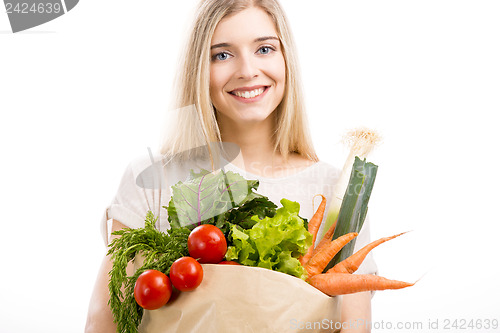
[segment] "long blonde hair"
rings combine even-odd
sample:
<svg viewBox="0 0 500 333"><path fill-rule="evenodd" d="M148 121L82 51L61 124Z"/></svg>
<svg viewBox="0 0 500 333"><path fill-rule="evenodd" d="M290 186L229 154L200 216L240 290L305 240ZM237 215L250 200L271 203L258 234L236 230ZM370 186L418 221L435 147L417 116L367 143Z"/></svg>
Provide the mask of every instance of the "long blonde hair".
<svg viewBox="0 0 500 333"><path fill-rule="evenodd" d="M182 63L176 78L175 94L174 117L169 120L170 131L166 132L159 152L166 156L177 155L188 152L183 158L192 158L191 152L198 151L194 148L222 141L220 132L210 95L209 87L210 81L210 44L217 24L225 17L251 7L257 7L266 11L273 21L280 41L285 62L286 72L285 89L283 99L276 109L276 126L273 139L275 150L281 154L286 162L289 153L296 153L312 161L318 161L308 129L298 65L294 43L285 14L277 0L202 0L198 6L195 19L183 55Z"/></svg>

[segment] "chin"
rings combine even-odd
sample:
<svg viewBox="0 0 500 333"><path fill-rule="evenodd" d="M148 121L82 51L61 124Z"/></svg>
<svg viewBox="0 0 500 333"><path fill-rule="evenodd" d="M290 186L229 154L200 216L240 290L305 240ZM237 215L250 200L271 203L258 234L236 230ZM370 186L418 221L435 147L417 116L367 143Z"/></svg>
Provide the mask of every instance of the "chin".
<svg viewBox="0 0 500 333"><path fill-rule="evenodd" d="M253 123L257 123L266 121L272 114L274 112L265 111L251 112L247 111L243 111L243 112L237 115L233 120L237 121L238 122Z"/></svg>

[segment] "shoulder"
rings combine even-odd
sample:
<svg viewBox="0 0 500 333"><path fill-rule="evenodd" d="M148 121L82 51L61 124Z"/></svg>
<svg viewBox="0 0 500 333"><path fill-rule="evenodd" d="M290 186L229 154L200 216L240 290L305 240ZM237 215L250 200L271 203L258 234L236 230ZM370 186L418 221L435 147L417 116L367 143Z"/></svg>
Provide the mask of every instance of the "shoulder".
<svg viewBox="0 0 500 333"><path fill-rule="evenodd" d="M340 170L336 167L322 160L316 161L311 160L305 157L295 153L296 154L290 154L289 157L289 163L295 167L297 168L301 168L305 169L314 166L323 170L325 170L331 173L340 173Z"/></svg>
<svg viewBox="0 0 500 333"><path fill-rule="evenodd" d="M320 160L320 161L314 163L305 169L305 173L311 177L316 178L321 181L328 183L334 183L338 180L341 171L336 167L326 162Z"/></svg>
<svg viewBox="0 0 500 333"><path fill-rule="evenodd" d="M194 159L185 161L177 158L173 158L160 154L143 154L132 159L127 167L126 173L133 179L137 186L146 189L167 189L172 185L189 178L191 170L198 172L203 169L210 170L210 162L204 159Z"/></svg>
<svg viewBox="0 0 500 333"><path fill-rule="evenodd" d="M318 168L319 169L323 170L332 176L337 176L340 174L341 170L335 166L327 162L321 160L316 163L316 164Z"/></svg>
<svg viewBox="0 0 500 333"><path fill-rule="evenodd" d="M163 160L163 156L159 154L151 154L153 155L145 154L141 154L143 155L138 155L134 157L132 157L127 166L127 168L134 171L135 172L141 172L145 169L157 163L161 163Z"/></svg>
<svg viewBox="0 0 500 333"><path fill-rule="evenodd" d="M123 178L130 184L134 183L136 185L140 188L147 189L156 189L161 188L161 183L162 178L164 162L163 156L159 154L142 154L131 158L125 169Z"/></svg>

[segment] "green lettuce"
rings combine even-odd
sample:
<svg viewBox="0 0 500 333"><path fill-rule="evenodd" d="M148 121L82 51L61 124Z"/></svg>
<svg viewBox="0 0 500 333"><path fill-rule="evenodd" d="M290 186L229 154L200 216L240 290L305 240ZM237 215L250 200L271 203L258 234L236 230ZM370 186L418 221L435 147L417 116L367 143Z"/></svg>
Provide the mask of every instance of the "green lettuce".
<svg viewBox="0 0 500 333"><path fill-rule="evenodd" d="M228 247L226 255L226 260L234 260L244 265L251 266L262 267L289 274L305 280L307 274L298 259L301 255L305 254L312 243L312 236L308 231L304 219L298 215L300 207L299 203L282 198L281 203L283 207L279 208L274 216L261 219L257 216L252 217L255 223L252 228L246 230L236 225L231 226L230 236L233 245Z"/></svg>
<svg viewBox="0 0 500 333"><path fill-rule="evenodd" d="M191 169L189 180L172 185L172 196L168 206L164 206L167 210L169 223L172 228L186 227L192 229L201 224L214 224L228 237L231 225L236 224L245 229L251 228L257 221L251 218L257 215L260 219L274 216L277 206L266 197L255 192L259 185L259 180L247 180L240 175L231 171L225 172L223 170L213 173L203 169L198 174Z"/></svg>

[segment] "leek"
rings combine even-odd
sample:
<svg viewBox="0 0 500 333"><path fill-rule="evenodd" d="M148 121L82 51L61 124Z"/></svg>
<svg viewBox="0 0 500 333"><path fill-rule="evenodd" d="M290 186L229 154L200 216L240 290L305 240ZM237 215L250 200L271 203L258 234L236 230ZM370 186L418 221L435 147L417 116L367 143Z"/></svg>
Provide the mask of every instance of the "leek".
<svg viewBox="0 0 500 333"><path fill-rule="evenodd" d="M343 198L347 188L350 174L356 156L364 160L377 144L381 141L381 137L373 130L365 128L358 128L347 132L342 141L350 147L350 151L345 163L338 181L334 189L334 190L320 238L321 239L334 223L337 221Z"/></svg>
<svg viewBox="0 0 500 333"><path fill-rule="evenodd" d="M347 188L342 201L337 223L332 239L335 239L343 235L351 232L355 232L359 233L363 225L367 213L368 203L373 187L378 167L377 165L366 161L366 159L362 160L356 156L355 159ZM330 262L324 271L329 269L339 262L352 255L356 238L342 248L342 249Z"/></svg>

